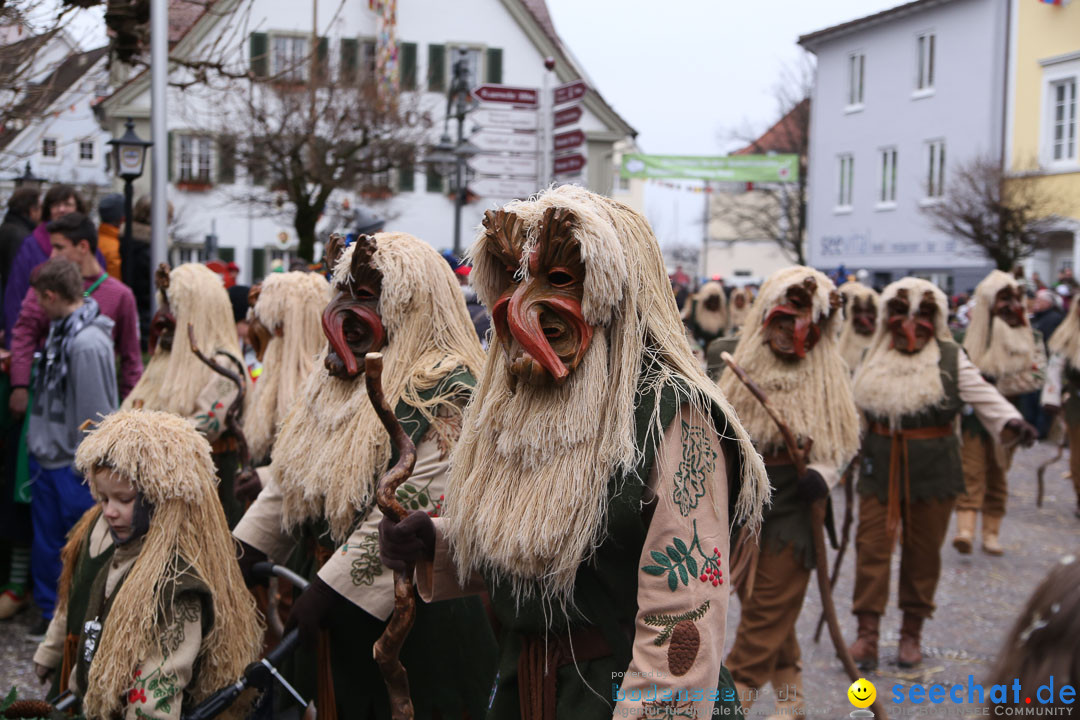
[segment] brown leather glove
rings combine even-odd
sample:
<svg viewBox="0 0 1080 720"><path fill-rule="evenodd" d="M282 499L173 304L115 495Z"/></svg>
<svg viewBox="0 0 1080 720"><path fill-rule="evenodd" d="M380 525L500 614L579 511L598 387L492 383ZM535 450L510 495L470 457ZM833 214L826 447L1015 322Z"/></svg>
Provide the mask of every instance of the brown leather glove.
<svg viewBox="0 0 1080 720"><path fill-rule="evenodd" d="M300 642L309 650L315 647L319 631L326 627L335 609L349 601L338 593L320 578L316 576L296 600L290 612L285 628L286 634L294 628L298 628Z"/></svg>
<svg viewBox="0 0 1080 720"><path fill-rule="evenodd" d="M383 517L379 525L379 537L380 559L385 567L403 573L420 559L433 559L435 547L435 528L430 516L424 511L416 510L397 523L387 516Z"/></svg>

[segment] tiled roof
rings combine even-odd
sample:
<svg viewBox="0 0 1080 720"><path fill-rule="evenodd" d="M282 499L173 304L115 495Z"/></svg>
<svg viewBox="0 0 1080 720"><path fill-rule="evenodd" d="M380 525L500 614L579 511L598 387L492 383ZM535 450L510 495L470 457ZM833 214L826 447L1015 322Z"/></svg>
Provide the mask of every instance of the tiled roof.
<svg viewBox="0 0 1080 720"><path fill-rule="evenodd" d="M736 155L773 153L784 154L802 154L805 150L807 141L806 134L808 127L810 107L810 101L808 98L801 101L763 134L745 147L731 153Z"/></svg>

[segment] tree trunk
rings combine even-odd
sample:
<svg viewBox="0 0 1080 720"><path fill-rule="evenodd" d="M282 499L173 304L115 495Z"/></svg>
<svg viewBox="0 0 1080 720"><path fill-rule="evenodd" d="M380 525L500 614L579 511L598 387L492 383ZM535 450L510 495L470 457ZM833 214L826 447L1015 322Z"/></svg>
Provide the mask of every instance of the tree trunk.
<svg viewBox="0 0 1080 720"><path fill-rule="evenodd" d="M316 238L316 226L320 212L311 206L304 204L297 204L294 225L299 241L298 252L301 258L310 263L314 261L314 246Z"/></svg>

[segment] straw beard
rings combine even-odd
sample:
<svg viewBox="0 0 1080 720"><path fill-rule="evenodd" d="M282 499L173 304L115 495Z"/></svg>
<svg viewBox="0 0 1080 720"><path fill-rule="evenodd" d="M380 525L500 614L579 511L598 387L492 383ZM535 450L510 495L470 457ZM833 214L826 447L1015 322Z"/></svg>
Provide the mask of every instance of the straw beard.
<svg viewBox="0 0 1080 720"><path fill-rule="evenodd" d="M466 416L462 437L452 457L452 493L448 497L445 522L460 577L467 577L474 569L499 578L509 578L516 599L534 595L563 601L571 597L577 571L600 542L605 531L609 482L620 459L604 452L603 433L610 383L607 342L604 333L595 333L582 362L563 385L538 388L519 382L515 391L509 393L510 373L500 351L491 352L483 381Z"/></svg>
<svg viewBox="0 0 1080 720"><path fill-rule="evenodd" d="M999 379L1031 368L1034 361L1035 349L1034 335L1031 328L1026 323L1013 328L1001 318L995 315L991 321L991 333L988 348L977 358L972 360L981 371L991 377Z"/></svg>
<svg viewBox="0 0 1080 720"><path fill-rule="evenodd" d="M899 429L902 417L938 407L946 398L941 378L939 364L942 356L937 338L931 338L922 350L911 355L891 348L892 335L880 325L872 345L854 377L854 398L859 409L872 415L886 419L891 429Z"/></svg>

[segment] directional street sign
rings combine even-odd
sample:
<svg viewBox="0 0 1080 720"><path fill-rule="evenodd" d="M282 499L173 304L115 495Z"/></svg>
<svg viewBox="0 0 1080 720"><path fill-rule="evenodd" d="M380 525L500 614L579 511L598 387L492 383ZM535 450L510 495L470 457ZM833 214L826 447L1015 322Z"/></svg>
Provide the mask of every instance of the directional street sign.
<svg viewBox="0 0 1080 720"><path fill-rule="evenodd" d="M569 155L557 156L554 160L554 165L553 172L557 175L564 175L576 173L583 169L585 165L585 157L578 153Z"/></svg>
<svg viewBox="0 0 1080 720"><path fill-rule="evenodd" d="M469 189L474 193L482 197L513 199L525 198L533 194L539 189L535 178L504 178L479 176L473 180L469 182Z"/></svg>
<svg viewBox="0 0 1080 720"><path fill-rule="evenodd" d="M514 176L527 177L533 180L537 174L538 166L536 155L516 155L512 156L484 154L474 156L468 160L468 164L475 172L488 175Z"/></svg>
<svg viewBox="0 0 1080 720"><path fill-rule="evenodd" d="M582 98L585 94L587 89L586 83L582 80L577 80L567 84L559 86L554 89L554 105L560 105Z"/></svg>
<svg viewBox="0 0 1080 720"><path fill-rule="evenodd" d="M538 88L519 87L491 84L482 84L472 90L472 95L482 101L496 103L536 107L539 100L539 92Z"/></svg>
<svg viewBox="0 0 1080 720"><path fill-rule="evenodd" d="M512 133L484 130L470 137L471 142L484 151L498 152L502 151L515 152L535 152L537 148L537 139L535 133Z"/></svg>
<svg viewBox="0 0 1080 720"><path fill-rule="evenodd" d="M536 130L538 126L538 115L535 109L504 108L495 105L494 107L482 107L472 112L470 116L477 125L486 128L501 128L513 130Z"/></svg>
<svg viewBox="0 0 1080 720"><path fill-rule="evenodd" d="M574 105L554 112L553 123L556 128L561 127L575 123L582 117L583 112L581 105Z"/></svg>
<svg viewBox="0 0 1080 720"><path fill-rule="evenodd" d="M585 133L578 129L554 135L554 148L556 152L570 150L582 146L585 142L586 138Z"/></svg>

